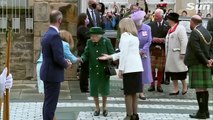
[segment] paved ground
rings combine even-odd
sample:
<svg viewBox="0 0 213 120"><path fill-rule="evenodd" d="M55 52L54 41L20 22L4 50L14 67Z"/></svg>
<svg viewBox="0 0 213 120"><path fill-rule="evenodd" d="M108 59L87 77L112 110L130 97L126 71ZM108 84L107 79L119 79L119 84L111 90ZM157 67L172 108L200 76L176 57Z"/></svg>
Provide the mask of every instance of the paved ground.
<svg viewBox="0 0 213 120"><path fill-rule="evenodd" d="M93 117L94 106L93 99L88 94L80 93L78 81L67 81L62 84L62 88L56 114L57 116L57 120L122 120L126 115L125 111L125 107L123 95L122 91L120 89L122 86L122 81L117 79L116 77L111 77L111 93L109 97L108 103L108 107L109 113L108 117L103 117L102 115L98 117ZM186 95L171 96L167 95L172 91L172 84L168 85L163 85L164 93L152 92L145 92L148 99L144 101L139 101L139 115L142 120L190 120L188 114L195 112L198 108L195 97L194 91L190 89ZM42 109L43 95L39 94L36 89L36 81L15 81L11 93L10 112L11 120L42 120ZM213 90L210 88L210 98L209 107L211 114L211 118L213 118ZM148 87L149 86L145 86L145 90L147 91Z"/></svg>

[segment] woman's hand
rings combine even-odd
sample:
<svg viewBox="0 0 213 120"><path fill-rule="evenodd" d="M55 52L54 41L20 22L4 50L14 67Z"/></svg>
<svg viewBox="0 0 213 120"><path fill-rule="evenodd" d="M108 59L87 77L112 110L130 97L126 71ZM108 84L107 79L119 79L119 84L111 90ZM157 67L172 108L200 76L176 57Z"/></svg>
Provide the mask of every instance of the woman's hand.
<svg viewBox="0 0 213 120"><path fill-rule="evenodd" d="M108 60L112 58L111 56L106 54L102 54L103 56L96 58L99 60Z"/></svg>
<svg viewBox="0 0 213 120"><path fill-rule="evenodd" d="M121 79L123 79L123 72L119 70L118 77Z"/></svg>

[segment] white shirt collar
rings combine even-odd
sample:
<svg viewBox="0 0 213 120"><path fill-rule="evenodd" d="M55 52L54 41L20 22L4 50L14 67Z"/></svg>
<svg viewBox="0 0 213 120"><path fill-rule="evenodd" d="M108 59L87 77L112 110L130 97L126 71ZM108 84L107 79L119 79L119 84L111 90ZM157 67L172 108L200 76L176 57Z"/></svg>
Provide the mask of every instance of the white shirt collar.
<svg viewBox="0 0 213 120"><path fill-rule="evenodd" d="M48 26L54 28L59 34L59 29L56 27L52 25Z"/></svg>

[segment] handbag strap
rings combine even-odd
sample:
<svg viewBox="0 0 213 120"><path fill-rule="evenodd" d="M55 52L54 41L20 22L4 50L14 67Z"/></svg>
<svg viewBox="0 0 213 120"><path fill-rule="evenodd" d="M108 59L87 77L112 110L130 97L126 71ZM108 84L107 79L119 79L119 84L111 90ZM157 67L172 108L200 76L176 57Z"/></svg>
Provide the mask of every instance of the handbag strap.
<svg viewBox="0 0 213 120"><path fill-rule="evenodd" d="M210 41L208 42L203 35L199 30L195 28L194 30L198 33L204 42L208 45L210 45L212 41L212 36L210 34Z"/></svg>

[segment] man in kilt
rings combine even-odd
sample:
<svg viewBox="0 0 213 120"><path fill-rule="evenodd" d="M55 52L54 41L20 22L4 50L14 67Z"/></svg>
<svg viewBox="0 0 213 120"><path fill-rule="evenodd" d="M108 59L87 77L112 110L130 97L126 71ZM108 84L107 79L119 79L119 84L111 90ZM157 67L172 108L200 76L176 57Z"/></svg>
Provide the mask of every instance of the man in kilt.
<svg viewBox="0 0 213 120"><path fill-rule="evenodd" d="M208 30L203 27L201 23L202 23L202 19L199 15L195 15L191 17L190 26L192 30L188 43L185 57L184 62L189 68L189 87L193 89L195 89L196 93L197 101L199 106L199 110L195 113L191 115L188 115L192 118L201 119L205 119L210 117L208 108L208 104L209 94L207 88L213 88L213 83L211 73L211 67L213 62L212 57L213 59L213 46L212 37L208 31Z"/></svg>
<svg viewBox="0 0 213 120"><path fill-rule="evenodd" d="M158 80L157 87L157 91L159 92L163 92L163 90L161 87L161 81L162 81L164 76L165 62L166 61L165 54L165 38L170 27L166 21L165 22L163 18L164 16L164 11L161 9L157 9L155 12L155 21L148 24L151 28L152 36L153 38L152 43L150 48L152 69L153 79L154 80L156 75L157 77L157 82ZM153 81L151 84L150 89L149 87L148 91L155 91L155 81ZM154 70L157 69L157 72Z"/></svg>

